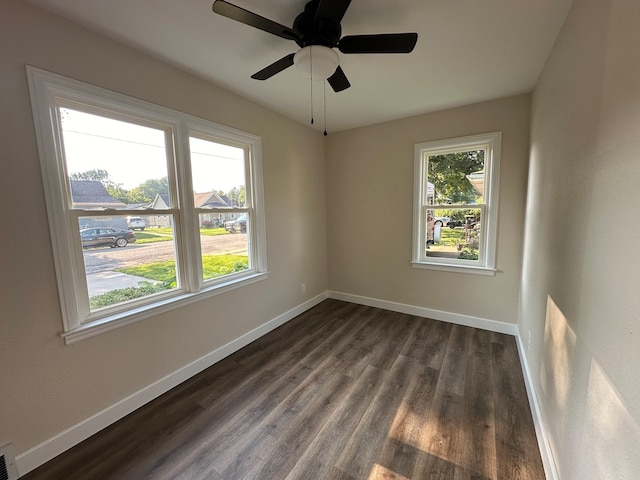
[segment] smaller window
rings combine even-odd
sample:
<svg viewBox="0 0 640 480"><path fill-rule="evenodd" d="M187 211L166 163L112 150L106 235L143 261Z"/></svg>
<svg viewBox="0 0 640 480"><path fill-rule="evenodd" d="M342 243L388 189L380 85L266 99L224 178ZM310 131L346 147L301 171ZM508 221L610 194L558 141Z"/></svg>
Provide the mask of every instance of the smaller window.
<svg viewBox="0 0 640 480"><path fill-rule="evenodd" d="M495 274L498 191L498 180L501 132L487 134L418 144L415 148L413 252L412 263L413 267L450 270L474 273Z"/></svg>

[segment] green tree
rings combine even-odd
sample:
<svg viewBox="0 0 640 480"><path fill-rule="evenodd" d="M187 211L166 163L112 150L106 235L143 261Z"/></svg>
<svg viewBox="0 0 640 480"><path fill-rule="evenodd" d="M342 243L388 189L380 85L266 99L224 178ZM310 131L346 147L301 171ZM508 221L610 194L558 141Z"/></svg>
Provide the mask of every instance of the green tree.
<svg viewBox="0 0 640 480"><path fill-rule="evenodd" d="M428 181L434 184L435 196L434 200L436 204L446 204L475 203L479 198L479 194L466 176L472 173L483 170L484 166L484 150L430 156L428 164Z"/></svg>
<svg viewBox="0 0 640 480"><path fill-rule="evenodd" d="M70 180L87 181L98 181L102 183L105 187L109 185L113 186L117 186L118 184L110 178L108 171L101 169L93 169L83 172L77 172L70 175Z"/></svg>
<svg viewBox="0 0 640 480"><path fill-rule="evenodd" d="M157 194L168 194L169 192L168 177L164 177L159 179L150 179L135 187L129 191L129 198L134 201L129 203L148 203L152 202Z"/></svg>
<svg viewBox="0 0 640 480"><path fill-rule="evenodd" d="M232 206L244 206L246 203L246 189L244 185L238 187L234 187L230 190L225 195L230 199Z"/></svg>

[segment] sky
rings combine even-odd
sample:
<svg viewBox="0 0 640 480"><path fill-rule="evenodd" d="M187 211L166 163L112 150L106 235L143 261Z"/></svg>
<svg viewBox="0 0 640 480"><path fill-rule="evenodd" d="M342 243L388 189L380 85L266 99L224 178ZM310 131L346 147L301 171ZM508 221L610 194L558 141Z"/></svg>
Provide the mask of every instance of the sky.
<svg viewBox="0 0 640 480"><path fill-rule="evenodd" d="M64 148L68 175L95 169L102 169L108 171L111 179L127 190L134 188L147 180L165 177L168 171L165 147L164 132L161 130L124 122L61 107ZM194 193L223 190L226 194L231 188L244 185L244 149L191 137L190 144Z"/></svg>

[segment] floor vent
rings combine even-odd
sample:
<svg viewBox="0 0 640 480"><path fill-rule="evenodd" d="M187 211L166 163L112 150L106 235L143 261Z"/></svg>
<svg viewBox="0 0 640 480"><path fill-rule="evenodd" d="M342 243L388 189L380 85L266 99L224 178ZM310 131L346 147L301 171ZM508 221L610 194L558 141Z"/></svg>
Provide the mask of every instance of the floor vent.
<svg viewBox="0 0 640 480"><path fill-rule="evenodd" d="M12 445L10 443L0 447L0 480L17 480L18 478L13 451Z"/></svg>

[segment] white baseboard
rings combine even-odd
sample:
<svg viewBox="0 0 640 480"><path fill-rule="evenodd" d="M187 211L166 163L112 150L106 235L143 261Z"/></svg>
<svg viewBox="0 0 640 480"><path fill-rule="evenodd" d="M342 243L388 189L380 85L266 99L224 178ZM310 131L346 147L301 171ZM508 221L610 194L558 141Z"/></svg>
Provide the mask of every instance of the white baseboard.
<svg viewBox="0 0 640 480"><path fill-rule="evenodd" d="M520 358L526 388L531 410L538 443L547 480L559 480L559 476L541 412L540 406L534 385L528 365L525 349L519 332L516 336L516 340Z"/></svg>
<svg viewBox="0 0 640 480"><path fill-rule="evenodd" d="M16 463L19 475L24 475L132 412L238 350L316 305L328 297L329 293L325 292L317 296L267 322L234 340L127 397L117 402L24 452L16 456Z"/></svg>
<svg viewBox="0 0 640 480"><path fill-rule="evenodd" d="M513 324L466 315L448 312L410 305L367 297L333 291L329 291L329 298L341 300L349 302L393 311L447 322L460 325L473 327L505 334L517 336L517 325Z"/></svg>

